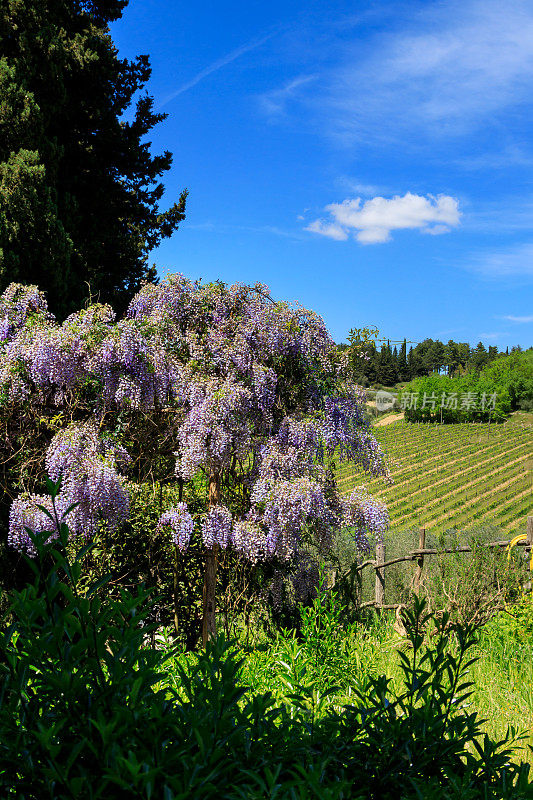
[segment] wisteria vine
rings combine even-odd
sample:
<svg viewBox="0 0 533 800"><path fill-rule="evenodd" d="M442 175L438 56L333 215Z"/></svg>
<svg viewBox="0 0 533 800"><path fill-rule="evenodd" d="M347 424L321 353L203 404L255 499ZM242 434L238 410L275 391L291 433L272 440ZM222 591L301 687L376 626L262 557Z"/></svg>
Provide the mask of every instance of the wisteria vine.
<svg viewBox="0 0 533 800"><path fill-rule="evenodd" d="M305 533L311 531L321 546L328 547L340 525L351 526L360 548L368 547L368 535L381 536L389 523L384 507L364 492L355 492L348 498L339 498L329 467L330 460L352 460L371 475L387 475L382 451L364 419L364 391L354 386L334 391L336 348L321 318L308 310L273 301L266 286L200 284L174 274L158 285L146 285L133 299L124 318L117 321L110 306L95 304L60 323L47 310L45 298L37 288L11 285L0 298L0 392L3 403L31 403L60 408L82 396L90 418L69 425L52 439L44 462L51 479L63 479L57 503L74 533L91 536L102 518L116 530L128 516L129 503L126 476L129 456L105 428L119 413L171 410L176 430L176 479L185 483L200 472L217 478L221 486L238 485L238 502L221 496L197 521L205 548L233 548L253 562L274 557L286 561L297 554ZM33 552L26 528L47 530L50 522L37 506L46 503L41 496L26 494L13 501L8 540L13 547ZM186 551L196 524L184 501L162 515L159 529L170 528L176 547Z"/></svg>

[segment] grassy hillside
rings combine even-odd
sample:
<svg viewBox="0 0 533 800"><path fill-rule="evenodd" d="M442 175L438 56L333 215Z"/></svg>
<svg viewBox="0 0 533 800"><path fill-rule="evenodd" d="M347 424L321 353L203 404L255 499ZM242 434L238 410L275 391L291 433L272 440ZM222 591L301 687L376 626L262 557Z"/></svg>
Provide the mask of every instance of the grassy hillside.
<svg viewBox="0 0 533 800"><path fill-rule="evenodd" d="M388 506L392 529L423 527L436 533L452 527L467 528L472 524L493 523L510 533L523 525L525 517L533 512L533 426L527 414L521 414L501 425L484 423L445 425L425 423L420 424L398 421L389 425L376 426L373 431L388 455L394 485L388 486L381 480L368 480L367 476L346 465L338 470L340 489L347 494L356 484L365 484L372 494L383 499Z"/></svg>

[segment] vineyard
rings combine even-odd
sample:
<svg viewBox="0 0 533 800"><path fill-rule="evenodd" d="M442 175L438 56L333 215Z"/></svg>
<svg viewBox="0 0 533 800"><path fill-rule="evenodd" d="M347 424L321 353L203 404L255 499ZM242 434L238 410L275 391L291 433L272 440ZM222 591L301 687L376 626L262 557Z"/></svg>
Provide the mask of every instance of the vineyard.
<svg viewBox="0 0 533 800"><path fill-rule="evenodd" d="M390 487L381 479L368 480L364 474L347 465L338 469L339 488L346 494L356 485L364 484L372 494L387 503L393 530L424 527L436 533L451 528L467 528L472 524L492 523L511 533L523 525L525 516L531 513L533 505L533 428L522 422L510 421L501 425L482 423L446 425L424 423L414 424L399 421L389 425L374 428L374 433L387 454L394 483Z"/></svg>

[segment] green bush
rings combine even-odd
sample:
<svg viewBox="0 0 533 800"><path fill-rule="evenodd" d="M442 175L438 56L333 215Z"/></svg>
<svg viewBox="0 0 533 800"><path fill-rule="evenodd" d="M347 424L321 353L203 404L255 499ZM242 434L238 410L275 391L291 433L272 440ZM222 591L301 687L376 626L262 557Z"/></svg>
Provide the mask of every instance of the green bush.
<svg viewBox="0 0 533 800"><path fill-rule="evenodd" d="M98 583L87 585L81 581L82 561L92 544L70 561L66 549L68 530L61 524L58 540L45 544L36 537L39 555L31 565L34 583L11 595L10 622L0 629L0 796L20 800L117 800L121 798L176 800L183 798L288 798L384 798L529 798L528 766L511 764L511 734L499 744L482 735L480 719L465 704L471 690L467 677L474 636L472 627L450 626L448 618L434 620L420 600L405 619L410 647L400 652L403 686L396 692L387 677L362 677L356 666L343 663L340 612L334 595L321 592L310 609L304 612L300 656L286 663L287 694L280 703L268 692L256 692L242 684L242 661L234 645L218 638L197 655L182 656L176 651L156 651L149 646L151 627L145 624L151 609L145 589L100 600ZM327 700L334 687L320 688L329 676L349 682L351 669L354 701L340 709ZM167 670L171 660L176 675L174 688Z"/></svg>
<svg viewBox="0 0 533 800"><path fill-rule="evenodd" d="M533 348L523 352L513 352L508 355L497 358L484 368L480 376L488 382L505 388L510 395L512 410L520 409L524 411L533 411Z"/></svg>
<svg viewBox="0 0 533 800"><path fill-rule="evenodd" d="M533 595L529 593L521 596L516 602L508 604L484 626L483 637L493 644L498 643L499 647L515 651L521 649L533 650Z"/></svg>
<svg viewBox="0 0 533 800"><path fill-rule="evenodd" d="M281 638L283 697L251 689L243 683L243 661L234 643L218 638L197 655L150 648L152 609L147 590L121 591L102 600L100 596L108 578L89 583L82 578L82 562L95 545L89 544L72 559L68 557L68 528L51 517L51 530L57 525L57 537L47 543L35 535L38 557L28 563L34 582L11 595L10 609L0 628L0 797L21 800L91 800L215 798L280 798L340 800L344 798L447 798L461 800L533 797L528 781L528 765L511 763L513 731L499 743L482 734L480 717L466 707L471 688L467 675L473 661L469 653L475 641L473 626L452 624L447 614L437 619L426 611L424 600L415 599L413 612L406 612L407 646L398 652L403 684L397 689L387 677L369 675L353 653L354 628L343 632L342 611L334 592L326 592L323 582L312 606L302 610L301 635L287 634ZM349 688L352 702L339 708L337 683Z"/></svg>
<svg viewBox="0 0 533 800"><path fill-rule="evenodd" d="M451 423L481 421L503 422L512 410L511 398L507 388L486 377L483 373L468 373L462 377L456 378L434 374L424 377L416 378L402 388L399 399L401 407L405 409L405 420L412 422L436 422ZM451 394L457 397L456 407L448 407ZM494 405L491 398L496 395ZM416 398L414 404L412 398L413 394Z"/></svg>

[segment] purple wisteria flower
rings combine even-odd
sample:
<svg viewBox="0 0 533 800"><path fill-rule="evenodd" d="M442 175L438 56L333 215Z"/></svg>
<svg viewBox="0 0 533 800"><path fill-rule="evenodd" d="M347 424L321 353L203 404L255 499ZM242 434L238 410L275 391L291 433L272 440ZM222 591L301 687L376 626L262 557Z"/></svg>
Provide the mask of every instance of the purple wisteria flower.
<svg viewBox="0 0 533 800"><path fill-rule="evenodd" d="M228 508L222 505L218 505L209 510L202 524L202 539L206 547L212 547L216 544L223 548L227 547L230 540L232 525L232 515Z"/></svg>
<svg viewBox="0 0 533 800"><path fill-rule="evenodd" d="M361 550L369 550L369 535L378 541L383 540L384 535L389 528L390 522L387 508L383 503L369 495L364 486L360 486L355 488L349 498L343 498L343 522L345 526L353 528L356 543Z"/></svg>
<svg viewBox="0 0 533 800"><path fill-rule="evenodd" d="M36 557L35 547L27 529L37 534L50 533L49 539L57 538L58 532L57 524L54 520L55 516L50 496L32 495L21 495L12 504L9 517L8 545L20 551L24 551L31 557ZM59 498L56 502L56 512L61 519L66 508L64 501ZM46 508L52 518L44 511L39 506Z"/></svg>
<svg viewBox="0 0 533 800"><path fill-rule="evenodd" d="M343 522L354 528L360 546L367 546L367 534L378 535L385 529L385 510L365 495L341 502L332 475L332 462L350 460L372 475L387 475L383 452L372 434L364 414L365 391L355 386L332 389L337 367L337 349L321 318L309 310L272 300L267 286L202 284L174 274L157 285L145 285L132 300L124 318L117 321L111 307L96 303L58 323L48 311L44 297L37 288L12 284L0 298L0 396L11 402L90 408L93 422L71 425L53 437L46 458L46 468L54 480L62 476L61 503L77 503L68 520L74 533L92 534L103 517L116 530L129 514L129 500L124 476L118 471L127 465L127 454L98 428L95 420L117 419L117 415L164 413L176 448L176 477L185 482L201 475L218 476L222 492L217 506L208 512L201 525L205 547L231 546L252 561L273 557L288 560L296 556L306 533L311 533L319 547L326 548ZM163 514L160 526L170 525L178 548L187 549L194 521L183 503ZM11 542L21 541L21 521L33 513L26 500L14 509ZM235 519L224 492L227 486L238 486L240 519Z"/></svg>
<svg viewBox="0 0 533 800"><path fill-rule="evenodd" d="M174 507L163 513L158 522L157 529L160 530L168 525L171 528L173 541L181 551L185 551L189 544L193 532L194 524L193 519L188 510L186 503L180 502Z"/></svg>
<svg viewBox="0 0 533 800"><path fill-rule="evenodd" d="M104 520L111 529L117 529L129 516L129 496L125 486L125 479L117 472L116 465L127 463L129 457L123 448L107 437L99 438L96 426L88 425L74 425L60 432L53 438L46 455L46 467L51 480L58 481L61 477L61 488L56 501L56 509L61 513L73 506L64 519L73 535L82 535L88 538L95 533L100 521ZM43 512L36 508L37 503L51 509L50 498L42 498L31 495L25 498L17 498L12 505L10 517L8 541L13 546L31 552L31 542L24 530L25 526L37 531L48 530L46 526L50 524Z"/></svg>

